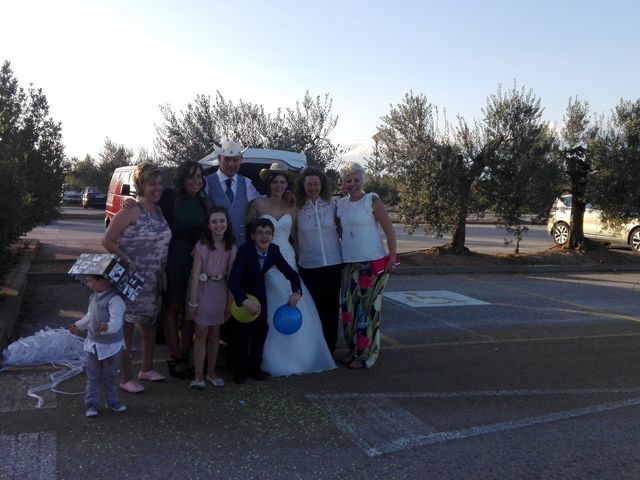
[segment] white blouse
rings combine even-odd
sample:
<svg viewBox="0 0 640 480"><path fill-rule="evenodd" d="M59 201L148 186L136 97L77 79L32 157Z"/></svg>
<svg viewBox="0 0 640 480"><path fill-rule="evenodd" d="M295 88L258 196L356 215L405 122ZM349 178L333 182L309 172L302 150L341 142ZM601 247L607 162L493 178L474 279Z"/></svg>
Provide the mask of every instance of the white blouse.
<svg viewBox="0 0 640 480"><path fill-rule="evenodd" d="M378 195L370 191L357 201L351 201L349 197L344 197L339 200L337 206L337 214L340 219L342 230L342 254L344 263L363 262L379 259L387 255L373 210L373 201Z"/></svg>
<svg viewBox="0 0 640 480"><path fill-rule="evenodd" d="M340 242L336 229L336 204L334 200L325 201L320 198L315 201L307 200L304 206L297 211L297 223L299 266L307 269L323 267L342 263L342 256Z"/></svg>

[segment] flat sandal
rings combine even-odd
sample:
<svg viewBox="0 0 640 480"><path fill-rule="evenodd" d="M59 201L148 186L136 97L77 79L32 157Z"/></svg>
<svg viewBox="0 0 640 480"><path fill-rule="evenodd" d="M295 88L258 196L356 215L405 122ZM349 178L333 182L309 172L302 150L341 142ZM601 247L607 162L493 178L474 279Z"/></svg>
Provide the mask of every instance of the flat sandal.
<svg viewBox="0 0 640 480"><path fill-rule="evenodd" d="M348 368L351 369L365 369L367 368L365 362L360 360L356 360L358 359L352 361L348 364Z"/></svg>

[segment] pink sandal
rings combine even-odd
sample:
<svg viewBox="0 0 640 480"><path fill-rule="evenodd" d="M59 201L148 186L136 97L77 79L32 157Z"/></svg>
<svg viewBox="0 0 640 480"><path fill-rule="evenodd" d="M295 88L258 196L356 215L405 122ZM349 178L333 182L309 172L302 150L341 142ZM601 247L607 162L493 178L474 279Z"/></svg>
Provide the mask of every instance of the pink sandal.
<svg viewBox="0 0 640 480"><path fill-rule="evenodd" d="M165 377L158 372L154 370L144 371L140 371L136 377L140 380L144 380L154 382L161 382L166 380L166 377Z"/></svg>
<svg viewBox="0 0 640 480"><path fill-rule="evenodd" d="M131 380L125 383L120 383L119 386L123 391L134 394L141 393L144 391L144 387L138 383L133 380Z"/></svg>

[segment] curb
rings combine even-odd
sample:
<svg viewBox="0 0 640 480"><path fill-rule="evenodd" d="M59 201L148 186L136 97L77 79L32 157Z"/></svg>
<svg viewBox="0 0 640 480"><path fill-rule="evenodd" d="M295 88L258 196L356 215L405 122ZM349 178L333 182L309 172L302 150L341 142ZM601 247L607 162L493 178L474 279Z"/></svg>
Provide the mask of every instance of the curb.
<svg viewBox="0 0 640 480"><path fill-rule="evenodd" d="M574 265L499 265L478 267L472 266L436 266L416 267L400 266L395 273L397 275L419 275L442 274L512 274L559 273L576 273L599 272L635 272L640 271L640 264L619 265L607 264L596 264Z"/></svg>
<svg viewBox="0 0 640 480"><path fill-rule="evenodd" d="M63 218L86 219L100 219L104 220L105 215L103 214L105 213L100 214L96 213L96 214L89 213L85 214L73 213L65 213L58 218L60 218L65 217Z"/></svg>
<svg viewBox="0 0 640 480"><path fill-rule="evenodd" d="M0 298L0 353L4 350L12 334L13 328L20 311L27 284L27 275L31 267L32 262L37 254L39 249L40 244L38 240L34 239L32 240L23 240L28 246L28 250L20 253L17 265L8 274L6 280L6 285L3 289L2 295Z"/></svg>

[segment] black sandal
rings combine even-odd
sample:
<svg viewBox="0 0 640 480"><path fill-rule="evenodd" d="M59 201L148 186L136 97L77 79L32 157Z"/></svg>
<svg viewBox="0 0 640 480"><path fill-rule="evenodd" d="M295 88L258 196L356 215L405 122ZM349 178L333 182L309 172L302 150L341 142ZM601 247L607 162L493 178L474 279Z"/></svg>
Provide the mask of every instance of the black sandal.
<svg viewBox="0 0 640 480"><path fill-rule="evenodd" d="M167 361L170 376L180 379L185 380L189 379L193 377L193 371L189 367L189 357L185 356L177 358L173 356Z"/></svg>

